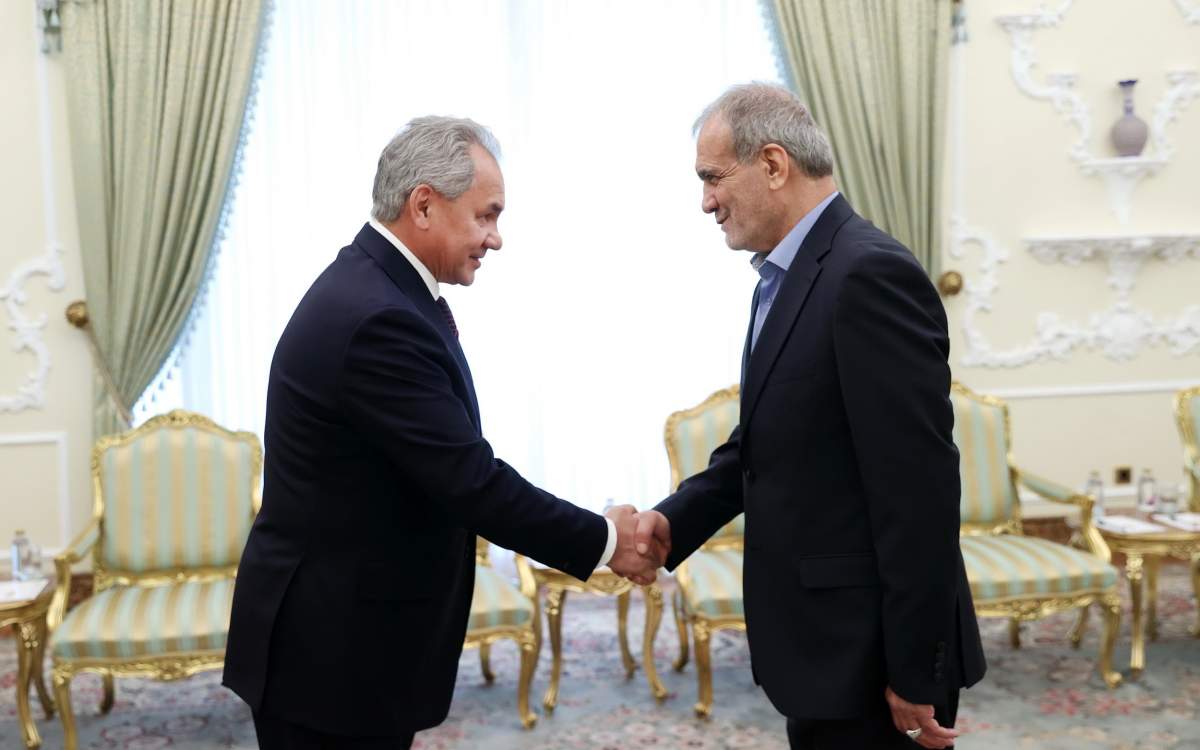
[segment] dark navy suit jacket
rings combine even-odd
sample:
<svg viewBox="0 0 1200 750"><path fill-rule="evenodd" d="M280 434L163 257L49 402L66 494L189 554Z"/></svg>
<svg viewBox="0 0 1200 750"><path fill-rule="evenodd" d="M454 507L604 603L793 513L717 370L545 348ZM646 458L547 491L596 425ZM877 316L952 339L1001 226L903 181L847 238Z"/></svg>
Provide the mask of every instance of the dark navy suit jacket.
<svg viewBox="0 0 1200 750"><path fill-rule="evenodd" d="M460 346L415 268L383 237L367 224L312 285L283 331L271 366L265 430L266 451L263 506L249 536L237 575L223 681L256 711L335 735L399 736L440 723L448 712L473 591L475 534L586 580L605 549L608 531L604 519L534 487L496 457L483 437L471 374Z"/></svg>
<svg viewBox="0 0 1200 750"><path fill-rule="evenodd" d="M911 702L945 706L950 692L980 680L986 667L959 545L959 456L953 440L947 323L942 303L922 268L905 247L860 217L840 195L828 205L805 239L784 278L754 350L745 360L739 424L728 441L713 453L708 469L688 480L658 506L671 523L673 549L667 563L671 570L738 513L745 512L744 605L755 678L781 713L797 719L850 719L881 709L886 685Z"/></svg>

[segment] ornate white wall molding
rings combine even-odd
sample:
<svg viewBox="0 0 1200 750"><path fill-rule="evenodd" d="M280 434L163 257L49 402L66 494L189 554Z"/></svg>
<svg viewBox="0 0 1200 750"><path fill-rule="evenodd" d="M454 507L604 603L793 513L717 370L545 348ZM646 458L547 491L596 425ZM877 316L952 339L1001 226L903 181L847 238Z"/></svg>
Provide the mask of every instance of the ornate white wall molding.
<svg viewBox="0 0 1200 750"><path fill-rule="evenodd" d="M1043 262L1077 266L1084 261L1103 260L1109 264L1108 284L1117 295L1111 306L1090 315L1084 323L1065 319L1056 312L1042 311L1035 316L1033 338L1029 343L1006 350L994 350L977 323L978 312L991 312L992 297L998 286L996 265L1007 258L1007 250L978 230L968 230L960 219L952 223L952 257L961 258L965 245L976 244L984 251L978 280L964 284L967 303L961 322L966 348L960 363L970 367L1011 368L1046 360L1065 360L1078 348L1098 350L1116 362L1134 358L1144 348L1162 345L1178 357L1200 350L1200 305L1187 305L1176 315L1156 319L1153 314L1136 307L1130 299L1138 273L1145 262L1154 259L1175 264L1186 259L1200 260L1200 236L1134 236L1075 238L1033 238L1025 241L1030 253Z"/></svg>
<svg viewBox="0 0 1200 750"><path fill-rule="evenodd" d="M1100 176L1105 182L1112 211L1123 226L1131 221L1133 192L1141 180L1158 172L1173 156L1175 148L1167 136L1167 126L1175 120L1192 99L1200 97L1200 77L1193 69L1167 72L1168 88L1154 108L1149 141L1153 145L1154 157L1097 158L1090 150L1092 120L1088 106L1073 89L1078 79L1074 73L1063 72L1046 75L1046 84L1039 84L1031 74L1038 63L1032 41L1035 30L1059 27L1071 5L1070 0L1066 0L1055 10L1042 9L1034 13L996 16L997 23L1008 32L1011 43L1011 73L1019 90L1034 99L1048 102L1076 129L1078 137L1068 148L1068 155L1078 163L1084 176ZM1192 11L1190 3L1196 0L1176 0L1189 23L1200 23L1200 6Z"/></svg>
<svg viewBox="0 0 1200 750"><path fill-rule="evenodd" d="M1080 397L1099 397L1119 395L1170 394L1197 385L1197 379L1189 380L1133 381L1129 382L1077 384L1050 386L995 388L979 386L978 391L1009 400L1056 399Z"/></svg>
<svg viewBox="0 0 1200 750"><path fill-rule="evenodd" d="M1110 273L1107 282L1117 294L1119 302L1127 303L1134 287L1137 275L1147 260L1156 259L1176 263L1189 258L1200 260L1200 235L1130 235L1126 236L1064 238L1030 238L1025 240L1026 247L1032 255L1044 263L1061 263L1071 266L1077 266L1084 261L1100 259L1108 263Z"/></svg>
<svg viewBox="0 0 1200 750"><path fill-rule="evenodd" d="M0 448L7 446L21 446L45 444L53 445L56 450L57 498L59 527L59 536L58 545L59 549L65 548L70 542L73 533L72 516L70 503L68 446L66 433L61 431L34 433L19 433L0 434ZM50 546L43 540L33 540L43 546L43 553L51 552Z"/></svg>
<svg viewBox="0 0 1200 750"><path fill-rule="evenodd" d="M1076 161L1082 162L1092 158L1088 148L1091 132L1091 120L1088 107L1073 89L1077 78L1073 73L1059 73L1047 75L1047 84L1039 84L1032 75L1033 69L1037 66L1036 55L1033 45L1033 32L1039 29L1059 27L1071 4L1071 0L1065 0L1057 10L1043 10L1030 14L1001 15L996 18L997 23L1008 32L1012 46L1012 51L1010 68L1016 85L1023 93L1037 100L1050 101L1055 111L1066 118L1078 130L1078 138L1068 151Z"/></svg>
<svg viewBox="0 0 1200 750"><path fill-rule="evenodd" d="M1170 159L1175 150L1175 146L1167 137L1167 126L1175 120L1193 99L1200 98L1200 75L1194 70L1176 70L1167 73L1168 89L1156 105L1151 126L1151 138L1159 158L1165 161ZM1196 12L1200 14L1200 8Z"/></svg>
<svg viewBox="0 0 1200 750"><path fill-rule="evenodd" d="M16 352L28 351L34 356L35 364L14 395L0 395L0 412L16 412L26 409L43 407L45 403L45 387L50 365L50 354L42 338L42 330L46 323L46 315L42 313L32 318L26 316L23 309L28 298L24 286L35 275L47 276L47 286L54 291L61 291L65 285L65 273L62 263L62 249L56 245L51 245L44 254L21 264L12 273L4 287L0 287L0 300L3 304L7 319L7 326L14 334L12 349Z"/></svg>
<svg viewBox="0 0 1200 750"><path fill-rule="evenodd" d="M1176 3L1184 17L1186 22L1192 24L1200 24L1200 3L1197 3L1196 0L1176 0Z"/></svg>

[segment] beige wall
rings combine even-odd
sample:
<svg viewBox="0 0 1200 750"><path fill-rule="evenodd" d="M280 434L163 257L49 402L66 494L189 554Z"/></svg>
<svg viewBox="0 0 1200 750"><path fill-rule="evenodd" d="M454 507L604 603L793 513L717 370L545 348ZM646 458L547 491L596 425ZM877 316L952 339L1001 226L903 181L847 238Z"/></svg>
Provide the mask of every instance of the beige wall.
<svg viewBox="0 0 1200 750"><path fill-rule="evenodd" d="M47 549L59 548L82 527L90 512L87 463L90 439L91 361L82 335L65 321L63 312L68 302L83 297L65 121L61 55L42 55L33 2L0 2L0 182L0 294L9 289L8 300L0 300L0 538L4 551L15 528L24 528L34 541ZM46 322L34 338L45 347L49 368L44 379L44 398L39 406L14 410L12 400L30 380L29 374L38 370L39 358L28 351L14 352L10 310L15 291L26 296L25 303L15 306L19 316ZM51 288L52 277L44 274L22 275L21 270L37 263L53 265L52 246L61 246L61 288Z"/></svg>
<svg viewBox="0 0 1200 750"><path fill-rule="evenodd" d="M1091 316L1113 308L1119 297L1106 280L1110 270L1103 260L1046 264L1034 257L1023 240L1034 237L1076 238L1184 234L1193 256L1172 264L1160 258L1148 259L1134 278L1128 304L1162 322L1200 304L1200 82L1174 89L1183 94L1174 120L1160 130L1175 148L1167 162L1133 188L1128 221L1122 223L1111 207L1103 177L1086 175L1070 149L1081 140L1081 129L1047 99L1034 98L1053 88L1053 74L1074 72L1077 107L1065 96L1063 108L1091 126L1082 148L1097 159L1114 157L1108 131L1122 112L1117 80L1136 77L1135 112L1150 124L1171 88L1166 74L1181 70L1200 71L1200 2L1167 0L1127 3L1054 0L1043 4L1054 8L1026 33L1027 48L997 20L1000 15L1034 13L1040 5L1032 0L976 0L966 3L968 41L956 47L952 94L952 166L948 178L952 209L968 234L982 233L1007 257L990 275L983 265L985 250L978 242L953 242L944 267L960 271L974 289L946 301L953 331L954 376L977 390L1007 395L1013 408L1014 453L1019 463L1071 485L1081 485L1089 469L1100 469L1110 484L1115 466L1149 467L1160 477L1181 481L1181 450L1171 413L1172 393L1183 383L1200 384L1200 311L1194 316L1196 340L1179 355L1160 343L1141 346L1132 357L1118 359L1087 345L1070 348L1062 358L1044 357L1013 367L966 360L982 348L968 344L967 324L995 354L1036 348L1037 316L1050 312L1087 330ZM1148 343L1125 317L1121 337L1135 344ZM971 300L984 301L990 279L992 309L969 315ZM1028 60L1037 63L1027 70L1033 96L1016 80ZM1142 156L1158 155L1153 135ZM1183 11L1190 2L1194 23Z"/></svg>

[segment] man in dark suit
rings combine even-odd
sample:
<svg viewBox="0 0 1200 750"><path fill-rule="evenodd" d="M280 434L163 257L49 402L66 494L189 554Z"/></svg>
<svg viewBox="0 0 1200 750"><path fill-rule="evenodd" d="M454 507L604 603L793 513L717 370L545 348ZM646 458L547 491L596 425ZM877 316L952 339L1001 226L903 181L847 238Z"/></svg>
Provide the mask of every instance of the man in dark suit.
<svg viewBox="0 0 1200 750"><path fill-rule="evenodd" d="M239 564L223 681L250 705L262 748L408 748L415 731L439 724L448 712L473 593L475 533L585 580L600 565L647 583L667 552L656 546L646 558L634 551L635 512L627 505L601 517L536 488L495 457L483 436L471 374L439 283L470 285L486 253L502 246L497 223L504 206L504 186L493 135L471 120L429 117L414 120L383 150L375 177L372 219L311 286L280 338L271 367L265 430L266 456L263 504Z"/></svg>
<svg viewBox="0 0 1200 750"><path fill-rule="evenodd" d="M755 679L787 721L793 748L887 748L952 746L959 688L981 680L986 666L959 544L959 457L952 438L947 324L944 309L924 271L906 247L858 216L835 188L830 145L803 105L786 89L763 83L733 87L707 109L698 121L696 172L704 183L702 209L714 215L732 249L751 250L761 281L755 293L743 364L740 421L727 442L713 452L708 468L685 483L639 522L639 539L671 538L670 570L739 513L745 513L744 604Z"/></svg>

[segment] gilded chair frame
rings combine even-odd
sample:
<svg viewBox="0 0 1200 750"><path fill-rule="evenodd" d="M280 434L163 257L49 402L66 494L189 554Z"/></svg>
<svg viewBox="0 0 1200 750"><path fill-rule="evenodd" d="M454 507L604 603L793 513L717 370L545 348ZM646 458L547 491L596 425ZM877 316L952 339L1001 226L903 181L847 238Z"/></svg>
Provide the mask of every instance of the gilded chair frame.
<svg viewBox="0 0 1200 750"><path fill-rule="evenodd" d="M530 698L533 678L539 658L542 639L540 608L537 592L537 583L531 566L525 556L514 553L514 561L518 576L518 591L532 602L533 614L530 622L520 625L509 625L467 630L463 648L479 648L482 675L485 681L491 685L495 678L490 662L491 644L501 640L513 640L520 650L520 672L518 682L518 713L522 725L526 730L536 726L537 716L530 708ZM476 537L476 567L492 568L489 553L490 543L482 537Z"/></svg>
<svg viewBox="0 0 1200 750"><path fill-rule="evenodd" d="M730 615L714 616L689 610L686 605L686 592L693 585L688 563L685 559L677 568L675 574L677 586L672 595L672 610L679 638L679 655L673 663L674 670L682 673L689 660L689 626L694 644L699 696L693 709L698 717L707 718L711 714L713 699L710 638L718 630L746 631L745 615ZM671 471L671 492L675 491L684 479L678 434L679 425L684 421L699 416L715 406L740 399L740 386L734 385L714 392L696 406L675 412L668 416L664 430L664 438ZM726 533L722 531L700 546L700 550L715 551L731 549L744 551L744 535Z"/></svg>
<svg viewBox="0 0 1200 750"><path fill-rule="evenodd" d="M1108 687L1117 687L1123 678L1111 666L1120 620L1120 600L1115 583L1111 586L1083 590L1071 596L1027 594L975 602L976 615L982 617L1003 617L1009 620L1010 642L1013 648L1020 648L1020 623L1040 619L1052 614L1079 608L1079 617L1070 634L1072 646L1079 649L1085 629L1088 609L1093 603L1100 606L1105 623L1100 646L1099 673ZM1094 499L1017 468L1012 456L1011 418L1007 403L998 398L974 392L955 380L951 386L952 391L981 404L998 409L1002 412L1010 490L1013 501L1010 519L999 523L981 523L963 522L960 527L960 536L1001 535L1024 535L1018 489L1024 487L1047 501L1078 507L1080 514L1080 525L1075 545L1111 564L1111 550L1093 523Z"/></svg>
<svg viewBox="0 0 1200 750"><path fill-rule="evenodd" d="M93 573L93 595L116 585L150 587L173 583L200 582L235 578L238 564L216 567L179 567L140 572L106 567L102 554L105 529L101 461L107 450L125 446L161 429L195 428L229 441L244 443L251 447L251 515L256 516L261 507L262 448L257 436L251 432L227 430L201 414L182 410L175 410L154 417L132 430L99 438L94 445L91 457L93 516L86 527L55 560L56 587L46 618L51 634L62 622L66 613L73 567L90 556ZM99 710L103 714L111 710L114 700L114 677L144 677L164 681L183 679L198 673L223 668L224 649L206 649L147 657L119 658L53 658L52 682L64 730L64 742L67 750L75 750L78 742L70 695L70 683L75 675L86 672L100 673L105 693Z"/></svg>
<svg viewBox="0 0 1200 750"><path fill-rule="evenodd" d="M1195 426L1188 408L1191 401L1200 397L1200 385L1177 392L1174 398L1174 409L1177 426L1183 446L1184 456L1184 471L1188 479L1189 491L1189 511L1200 513L1200 437L1196 433Z"/></svg>

